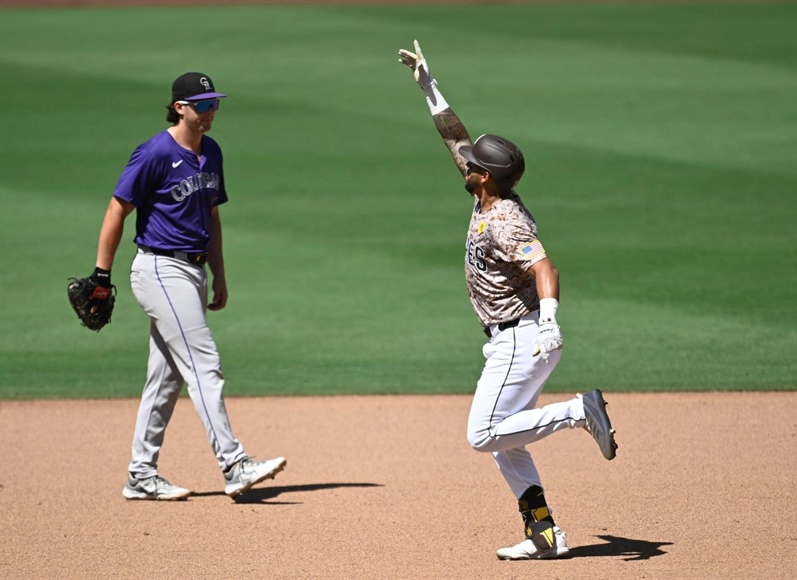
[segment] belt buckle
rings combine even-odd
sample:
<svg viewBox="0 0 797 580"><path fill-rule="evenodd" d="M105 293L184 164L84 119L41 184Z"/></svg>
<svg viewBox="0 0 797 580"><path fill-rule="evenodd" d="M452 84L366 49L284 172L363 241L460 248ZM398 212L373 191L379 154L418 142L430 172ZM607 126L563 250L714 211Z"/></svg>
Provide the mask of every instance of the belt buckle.
<svg viewBox="0 0 797 580"><path fill-rule="evenodd" d="M190 262L196 265L200 266L204 266L207 260L207 253L195 253L193 254L189 254Z"/></svg>

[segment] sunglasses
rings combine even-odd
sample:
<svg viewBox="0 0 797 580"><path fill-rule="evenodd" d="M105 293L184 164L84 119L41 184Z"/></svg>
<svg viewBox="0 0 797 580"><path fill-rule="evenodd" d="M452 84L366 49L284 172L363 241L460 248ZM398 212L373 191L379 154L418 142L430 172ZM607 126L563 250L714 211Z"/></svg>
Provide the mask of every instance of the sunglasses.
<svg viewBox="0 0 797 580"><path fill-rule="evenodd" d="M220 99L207 99L209 100L191 101L177 101L181 104L190 106L198 113L206 113L211 110L218 111L220 104Z"/></svg>
<svg viewBox="0 0 797 580"><path fill-rule="evenodd" d="M466 168L469 173L477 173L481 174L488 173L486 169L471 162L467 160L466 164Z"/></svg>

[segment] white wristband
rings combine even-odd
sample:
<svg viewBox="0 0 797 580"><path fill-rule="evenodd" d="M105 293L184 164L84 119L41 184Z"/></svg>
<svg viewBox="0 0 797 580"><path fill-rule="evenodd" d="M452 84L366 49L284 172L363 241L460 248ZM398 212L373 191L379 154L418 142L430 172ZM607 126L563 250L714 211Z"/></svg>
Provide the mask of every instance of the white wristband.
<svg viewBox="0 0 797 580"><path fill-rule="evenodd" d="M432 79L427 88L423 88L429 110L433 116L450 107L442 95L438 90L436 80Z"/></svg>
<svg viewBox="0 0 797 580"><path fill-rule="evenodd" d="M557 299L553 298L544 298L540 300L540 321L550 321L555 322L559 303Z"/></svg>

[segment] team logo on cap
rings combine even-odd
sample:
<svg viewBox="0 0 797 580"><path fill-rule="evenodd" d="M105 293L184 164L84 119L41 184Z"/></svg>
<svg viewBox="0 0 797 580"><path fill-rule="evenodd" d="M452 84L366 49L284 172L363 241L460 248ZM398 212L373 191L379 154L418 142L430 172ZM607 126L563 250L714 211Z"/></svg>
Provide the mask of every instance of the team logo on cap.
<svg viewBox="0 0 797 580"><path fill-rule="evenodd" d="M205 88L205 89L209 91L212 89L210 81L205 77L201 77L199 81Z"/></svg>

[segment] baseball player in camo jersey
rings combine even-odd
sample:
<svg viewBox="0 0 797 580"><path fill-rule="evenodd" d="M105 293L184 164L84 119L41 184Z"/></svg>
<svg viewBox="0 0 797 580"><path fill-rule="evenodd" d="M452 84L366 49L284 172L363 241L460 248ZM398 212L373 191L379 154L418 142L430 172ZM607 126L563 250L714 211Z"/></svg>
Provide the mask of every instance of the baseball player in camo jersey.
<svg viewBox="0 0 797 580"><path fill-rule="evenodd" d="M597 389L566 401L535 407L548 378L559 363L563 341L556 319L559 294L559 275L538 237L537 224L514 189L526 168L522 152L510 141L496 135L483 135L472 142L463 124L443 98L416 41L413 52L399 49L399 61L410 68L424 93L436 127L465 180L465 189L476 199L466 241L465 270L469 298L488 339L482 350L487 362L478 381L468 420L467 438L476 451L492 453L500 471L517 500L524 525L524 540L516 545L497 550L497 558L510 560L566 557L569 553L564 532L555 524L543 492L540 476L526 446L558 431L582 427L594 437L606 459L614 459L617 445L601 392Z"/></svg>
<svg viewBox="0 0 797 580"><path fill-rule="evenodd" d="M287 465L284 457L263 461L252 461L232 432L223 396L224 379L219 354L206 320L206 310L222 310L228 298L224 264L219 206L227 201L221 148L206 133L210 130L224 94L217 92L209 76L195 71L179 76L173 83L166 120L172 125L136 148L119 179L106 212L99 237L96 268L92 276L109 287L113 261L120 242L126 217L136 209L136 252L130 271L131 288L141 307L150 318L150 349L147 373L135 429L129 473L122 495L128 499L179 500L190 496L191 490L173 485L158 474L157 463L166 429L184 384L204 427L225 480L225 493L233 498L260 482L273 477ZM209 304L206 262L212 274L213 299Z"/></svg>

